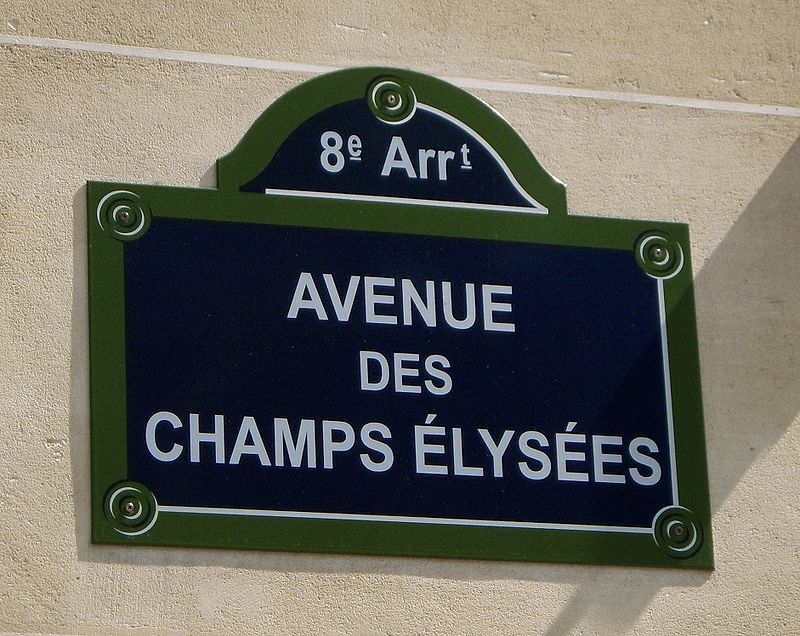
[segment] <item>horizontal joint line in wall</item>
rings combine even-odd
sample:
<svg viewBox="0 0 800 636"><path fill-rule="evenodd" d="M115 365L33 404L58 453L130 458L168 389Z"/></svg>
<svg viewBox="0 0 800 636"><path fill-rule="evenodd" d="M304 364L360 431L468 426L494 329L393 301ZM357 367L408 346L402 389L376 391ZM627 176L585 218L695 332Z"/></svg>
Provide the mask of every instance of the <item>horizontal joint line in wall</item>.
<svg viewBox="0 0 800 636"><path fill-rule="evenodd" d="M648 94L561 87L502 81L441 76L441 78L465 89L609 101L726 112L745 114L800 118L800 108L791 106L756 104ZM7 45L106 54L115 56L208 65L254 69L303 74L319 74L340 70L340 67L306 64L229 55L80 41L20 36L0 35L0 45Z"/></svg>

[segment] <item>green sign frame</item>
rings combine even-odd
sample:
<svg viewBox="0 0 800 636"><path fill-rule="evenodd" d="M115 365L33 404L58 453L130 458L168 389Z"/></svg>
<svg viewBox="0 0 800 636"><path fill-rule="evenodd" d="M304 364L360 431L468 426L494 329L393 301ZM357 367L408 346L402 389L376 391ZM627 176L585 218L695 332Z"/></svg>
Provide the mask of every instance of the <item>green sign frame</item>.
<svg viewBox="0 0 800 636"><path fill-rule="evenodd" d="M484 559L706 569L714 568L689 235L686 224L568 215L565 187L543 169L516 132L491 108L460 89L426 75L386 68L344 70L308 81L279 99L257 120L232 153L217 162L217 189L187 188L95 181L87 183L88 225L91 415L91 492L92 542L104 544L246 549L353 554ZM652 532L631 534L599 530L581 531L551 527L531 528L226 514L201 515L161 508L146 484L129 482L128 459L125 272L124 257L126 245L146 234L155 218L372 232L402 235L463 238L526 244L628 250L645 271L658 278L666 317L665 344L669 361L668 381L674 425L675 504L653 521ZM546 215L487 211L480 206L456 208L435 205L351 200L256 194L238 190L266 166L292 132L320 111L338 104L368 98L368 88L382 77L413 87L415 96L466 124L496 150L520 185L550 212Z"/></svg>

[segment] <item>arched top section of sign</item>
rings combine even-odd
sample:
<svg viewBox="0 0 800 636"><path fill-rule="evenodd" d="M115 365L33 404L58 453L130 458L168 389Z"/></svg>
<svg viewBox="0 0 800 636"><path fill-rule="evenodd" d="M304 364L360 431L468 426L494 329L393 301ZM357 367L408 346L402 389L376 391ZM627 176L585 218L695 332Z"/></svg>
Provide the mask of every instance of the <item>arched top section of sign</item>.
<svg viewBox="0 0 800 636"><path fill-rule="evenodd" d="M231 153L217 161L218 189L260 194L386 202L558 215L567 213L565 186L545 171L519 136L497 112L475 97L443 81L411 71L381 68L362 68L336 72L307 81L279 99L262 114Z"/></svg>

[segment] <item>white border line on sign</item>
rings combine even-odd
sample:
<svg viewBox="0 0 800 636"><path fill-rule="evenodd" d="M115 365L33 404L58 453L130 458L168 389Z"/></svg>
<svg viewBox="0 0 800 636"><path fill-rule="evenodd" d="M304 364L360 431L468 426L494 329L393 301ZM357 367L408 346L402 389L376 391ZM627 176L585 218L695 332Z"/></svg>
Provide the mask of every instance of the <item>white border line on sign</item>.
<svg viewBox="0 0 800 636"><path fill-rule="evenodd" d="M627 92L573 88L471 78L440 76L445 80L461 88L571 98L611 101L755 115L800 118L800 108L791 106L745 103ZM218 54L92 42L23 36L0 35L0 45L5 45L106 54L115 56L218 66L233 67L303 74L319 74L340 70L342 67L296 63L224 54Z"/></svg>
<svg viewBox="0 0 800 636"><path fill-rule="evenodd" d="M520 206L513 206L451 201L380 196L298 190L266 188L264 192L268 195L275 195L356 201L384 203L396 203L410 205L468 209L477 209L502 212L517 212L546 215L547 212L535 208Z"/></svg>
<svg viewBox="0 0 800 636"><path fill-rule="evenodd" d="M161 513L180 513L206 515L221 515L354 521L363 521L487 527L622 533L629 534L649 534L653 532L653 527L639 527L552 523L473 519L360 514L231 508L158 505L156 510ZM672 505L679 506L679 497L676 462L674 424L666 318L664 279L652 276L656 279L658 298L660 334L663 370L671 481ZM386 201L395 200L388 197L371 197L340 194L274 190L266 189L267 194L287 194L291 196L319 196L324 198L377 200ZM396 199L402 203L416 202L408 199ZM520 208L526 212L535 212L529 208ZM434 201L425 204L442 204ZM462 204L468 207L475 204Z"/></svg>
<svg viewBox="0 0 800 636"><path fill-rule="evenodd" d="M424 524L516 528L626 533L633 534L651 534L652 528L635 527L547 523L471 519L358 514L273 510L263 510L230 508L172 506L157 506L160 513L183 513L190 514L244 516L355 521L366 521Z"/></svg>
<svg viewBox="0 0 800 636"><path fill-rule="evenodd" d="M249 509L236 508L202 507L159 505L158 512L209 515L222 515L355 521L364 521L488 527L595 532L609 532L631 534L649 534L653 531L652 527L638 527L530 522L453 518L422 517L391 515L351 514L339 513ZM672 400L666 324L666 312L663 279L656 279L658 295L660 329L669 449L672 499L673 506L679 506Z"/></svg>
<svg viewBox="0 0 800 636"><path fill-rule="evenodd" d="M657 284L660 322L661 342L664 382L667 425L669 447L672 496L673 506L679 506L679 496L676 459L674 424L670 370L668 347L664 283L663 278L657 278Z"/></svg>
<svg viewBox="0 0 800 636"><path fill-rule="evenodd" d="M536 209L529 211L547 214L549 212L548 208L544 206L532 197L519 183L501 157L487 141L475 131L467 125L449 114L434 107L420 103L418 106L420 110L426 111L438 116L455 125L477 140L487 151L501 168L511 184L523 198L529 202Z"/></svg>

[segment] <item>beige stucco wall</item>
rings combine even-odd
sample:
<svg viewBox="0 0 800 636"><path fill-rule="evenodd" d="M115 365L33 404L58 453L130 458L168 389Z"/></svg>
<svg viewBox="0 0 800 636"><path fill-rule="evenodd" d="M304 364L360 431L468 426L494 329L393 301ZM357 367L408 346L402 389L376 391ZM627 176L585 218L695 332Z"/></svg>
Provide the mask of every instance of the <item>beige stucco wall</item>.
<svg viewBox="0 0 800 636"><path fill-rule="evenodd" d="M800 494L800 110L800 5L793 0L587 2L330 2L278 3L248 2L68 2L52 0L5 0L0 12L0 631L57 633L222 632L293 634L700 634L795 634L800 632ZM89 543L86 249L84 183L89 179L195 186L206 182L216 158L228 152L265 107L289 88L310 77L287 64L342 66L382 63L475 80L507 82L493 90L473 89L509 119L548 169L567 184L571 209L579 213L684 221L691 225L717 568L713 573L535 564L104 547ZM237 69L217 57L169 62L172 50L253 57ZM118 47L105 53L75 50L84 42L153 47L147 58ZM605 99L572 96L584 89L620 92ZM687 102L687 97L720 100L742 109ZM789 107L774 115L760 114L754 103ZM536 94L548 88L566 89L563 95ZM624 97L633 93L655 96L635 102Z"/></svg>

